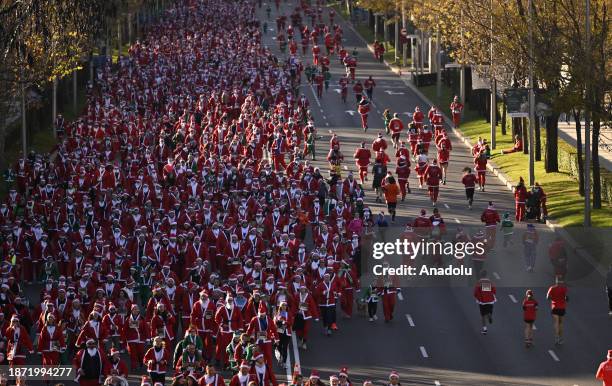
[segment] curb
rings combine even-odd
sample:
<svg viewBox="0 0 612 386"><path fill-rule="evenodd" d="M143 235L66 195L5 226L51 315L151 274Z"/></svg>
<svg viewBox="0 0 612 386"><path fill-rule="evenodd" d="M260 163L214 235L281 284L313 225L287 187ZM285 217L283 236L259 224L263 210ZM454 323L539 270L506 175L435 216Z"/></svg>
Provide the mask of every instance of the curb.
<svg viewBox="0 0 612 386"><path fill-rule="evenodd" d="M561 236L569 245L574 251L578 255L593 267L602 277L606 277L607 271L587 252L586 252L570 234L554 220L547 219L545 223L547 227ZM417 88L411 81L407 80L400 70L384 59L383 62L393 73L397 74L407 87L419 97L422 101L431 106L435 104ZM487 163L487 169L492 173L506 186L508 190L513 191L514 186L509 178L490 160ZM470 141L459 129L451 128L451 132L469 149L473 147ZM374 53L373 45L369 44L354 28L351 23L345 20L346 23L351 30L366 46L370 52ZM452 120L444 113L442 113L445 122L452 122Z"/></svg>

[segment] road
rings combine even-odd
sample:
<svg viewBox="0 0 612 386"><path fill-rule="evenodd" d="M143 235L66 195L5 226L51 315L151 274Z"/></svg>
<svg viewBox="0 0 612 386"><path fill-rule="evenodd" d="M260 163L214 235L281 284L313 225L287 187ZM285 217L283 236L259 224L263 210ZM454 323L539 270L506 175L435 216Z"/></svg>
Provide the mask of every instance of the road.
<svg viewBox="0 0 612 386"><path fill-rule="evenodd" d="M339 311L339 331L330 338L324 336L321 326L315 326L308 351L292 352L291 363L299 362L304 374L308 375L311 369L320 370L323 379L346 365L353 383L368 379L383 383L392 369L398 370L403 385L598 385L593 374L612 342L612 319L608 317L602 277L585 262L572 257L568 279L570 302L565 323L565 345L554 346L551 318L545 294L555 275L546 257L547 243L555 236L543 226L539 226L540 240L535 273L526 275L522 261L522 247L517 239L513 247L499 250L487 260L486 267L498 288L493 324L486 336L481 335L478 308L472 298L472 279L425 282L403 288L404 301L398 301L394 320L387 324L379 320L371 324L363 315L354 316L352 320L341 320ZM358 49L357 77L362 80L372 74L377 84L373 97L374 107L370 115L370 128L366 134L360 129L359 114L346 112L357 110L353 95L349 93L348 101L344 105L334 87L344 70L337 59L331 59L332 86L319 100L310 85L302 85L302 91L309 99L319 133L325 135L318 145L318 160L313 164L327 171L327 163L320 161L328 149L329 129L339 135L348 170L355 170L351 155L362 140L370 144L382 129L381 112L386 108L399 113L412 112L417 104L425 112L430 108L384 65L376 62L364 43L346 22L341 20L347 50ZM499 180L489 174L486 192L477 192L473 210L467 208L463 187L460 182L463 167L473 165L468 148L451 134L453 146L447 186L442 187L438 206L451 233L456 226L475 227L480 224L480 213L492 200L499 212L514 212L511 194ZM540 304L534 348L524 348L521 303L526 288L532 288ZM413 171L410 180L413 193L399 205L396 233L423 208L431 213L431 206L425 190L420 190ZM278 15L273 5L272 17L268 23L273 28L264 37L265 43L281 58L275 38L274 21ZM386 208L374 202L371 186L367 186L367 203L376 214ZM289 15L295 2L290 1L281 6L280 13ZM524 231L524 225L518 225L516 233ZM302 62L312 61L309 52ZM264 5L259 16L265 20ZM401 117L406 123L407 114Z"/></svg>

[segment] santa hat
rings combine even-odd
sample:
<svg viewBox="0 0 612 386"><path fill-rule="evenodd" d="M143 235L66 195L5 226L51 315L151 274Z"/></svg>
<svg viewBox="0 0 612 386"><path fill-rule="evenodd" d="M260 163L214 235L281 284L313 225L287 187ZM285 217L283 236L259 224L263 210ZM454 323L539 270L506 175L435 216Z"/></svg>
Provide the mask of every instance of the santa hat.
<svg viewBox="0 0 612 386"><path fill-rule="evenodd" d="M114 348L113 347L110 351L110 356L112 356L116 354L120 354L120 351Z"/></svg>
<svg viewBox="0 0 612 386"><path fill-rule="evenodd" d="M151 386L150 379L148 376L144 375L143 375L141 379L141 386Z"/></svg>
<svg viewBox="0 0 612 386"><path fill-rule="evenodd" d="M318 379L320 378L319 373L317 370L314 369L311 371L310 378L314 379Z"/></svg>
<svg viewBox="0 0 612 386"><path fill-rule="evenodd" d="M263 353L261 353L257 354L254 358L254 360L257 360L263 358Z"/></svg>
<svg viewBox="0 0 612 386"><path fill-rule="evenodd" d="M334 375L332 375L329 377L330 381L334 380L338 380L338 376Z"/></svg>
<svg viewBox="0 0 612 386"><path fill-rule="evenodd" d="M390 373L389 377L390 381L392 378L398 378L399 380L399 375L397 371L394 370Z"/></svg>
<svg viewBox="0 0 612 386"><path fill-rule="evenodd" d="M339 376L347 377L348 379L348 369L346 367L342 367L344 368L341 368L339 372Z"/></svg>
<svg viewBox="0 0 612 386"><path fill-rule="evenodd" d="M264 302L260 302L259 305L258 309L258 313L261 317L261 315L266 315L267 313L267 308Z"/></svg>
<svg viewBox="0 0 612 386"><path fill-rule="evenodd" d="M240 368L250 368L250 366L247 360L242 360L241 365L240 363Z"/></svg>
<svg viewBox="0 0 612 386"><path fill-rule="evenodd" d="M608 359L612 359L612 350L608 350L608 354L607 357Z"/></svg>

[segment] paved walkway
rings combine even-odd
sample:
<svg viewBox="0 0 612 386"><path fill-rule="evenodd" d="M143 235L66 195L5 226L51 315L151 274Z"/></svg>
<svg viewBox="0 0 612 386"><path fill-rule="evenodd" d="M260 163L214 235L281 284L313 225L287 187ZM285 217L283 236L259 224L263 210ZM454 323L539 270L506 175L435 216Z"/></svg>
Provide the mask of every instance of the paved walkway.
<svg viewBox="0 0 612 386"><path fill-rule="evenodd" d="M602 128L600 135L599 153L600 165L609 171L612 171L612 128ZM577 144L576 136L575 123L571 121L568 125L566 122L559 122L559 137L571 145L576 148ZM582 132L583 150L584 148L584 122L582 122Z"/></svg>

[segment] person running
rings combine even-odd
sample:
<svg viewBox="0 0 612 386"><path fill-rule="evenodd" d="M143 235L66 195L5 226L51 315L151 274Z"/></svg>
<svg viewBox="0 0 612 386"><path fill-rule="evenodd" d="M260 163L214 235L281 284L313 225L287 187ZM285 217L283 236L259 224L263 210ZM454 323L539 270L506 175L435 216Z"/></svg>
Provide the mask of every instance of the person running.
<svg viewBox="0 0 612 386"><path fill-rule="evenodd" d="M357 103L358 103L362 100L363 92L364 89L363 86L359 80L357 80L353 87L353 92L354 92Z"/></svg>
<svg viewBox="0 0 612 386"><path fill-rule="evenodd" d="M404 128L403 123L399 117L398 113L394 113L392 118L389 122L387 126L387 132L390 132L392 137L393 147L396 149L399 145L399 141L401 133Z"/></svg>
<svg viewBox="0 0 612 386"><path fill-rule="evenodd" d="M556 278L556 283L547 290L547 298L551 303L551 312L553 319L553 324L555 335L555 344L559 345L563 344L563 319L566 313L566 306L569 299L567 294L568 290L563 280L559 277Z"/></svg>
<svg viewBox="0 0 612 386"><path fill-rule="evenodd" d="M460 123L461 119L461 114L463 110L464 106L459 100L458 96L454 96L453 102L450 105L450 109L451 111L453 124L455 128L459 128Z"/></svg>
<svg viewBox="0 0 612 386"><path fill-rule="evenodd" d="M366 94L368 97L368 99L372 100L373 98L373 91L375 86L376 88L376 83L373 79L371 75L364 82L364 87Z"/></svg>
<svg viewBox="0 0 612 386"><path fill-rule="evenodd" d="M472 209L474 199L474 195L476 180L476 176L472 173L472 169L468 167L463 169L464 174L461 181L464 186L469 209Z"/></svg>
<svg viewBox="0 0 612 386"><path fill-rule="evenodd" d="M428 160L426 153L423 148L419 154L416 160L417 165L415 166L415 170L417 174L419 181L419 188L422 188L425 178L425 172L427 168Z"/></svg>
<svg viewBox="0 0 612 386"><path fill-rule="evenodd" d="M536 318L537 314L538 302L535 300L532 289L528 289L524 300L522 304L523 312L523 317L525 324L524 336L525 340L525 344L528 349L533 345L533 337L534 325Z"/></svg>
<svg viewBox="0 0 612 386"><path fill-rule="evenodd" d="M343 103L346 103L347 99L348 89L348 82L349 82L347 77L342 77L341 79L340 77L339 83L341 94L341 98Z"/></svg>
<svg viewBox="0 0 612 386"><path fill-rule="evenodd" d="M405 199L407 193L411 193L409 184L410 168L411 164L410 163L409 158L402 154L397 161L396 170L396 174L398 178L398 185L399 185L402 197L401 199L402 203Z"/></svg>
<svg viewBox="0 0 612 386"><path fill-rule="evenodd" d="M361 142L360 148L357 148L354 154L354 158L356 163L356 165L359 171L359 175L360 181L362 185L369 179L367 178L368 172L368 168L370 164L371 155L371 151L365 147L365 142Z"/></svg>
<svg viewBox="0 0 612 386"><path fill-rule="evenodd" d="M381 191L382 182L383 178L387 175L387 167L383 164L381 160L377 158L373 166L372 170L373 178L372 187L376 193L376 197L375 202L381 202L381 197L382 189Z"/></svg>
<svg viewBox="0 0 612 386"><path fill-rule="evenodd" d="M526 272L533 272L535 267L536 259L536 253L537 247L539 240L539 236L534 225L535 224L527 224L527 231L523 235L524 256L525 262Z"/></svg>
<svg viewBox="0 0 612 386"><path fill-rule="evenodd" d="M450 150L451 149L447 148L446 144L442 143L438 150L438 152L437 156L438 162L442 171L442 184L446 186L447 171L449 162L450 154Z"/></svg>
<svg viewBox="0 0 612 386"><path fill-rule="evenodd" d="M474 167L477 173L477 177L478 181L479 189L481 192L485 192L486 173L487 165L487 157L483 148L474 159Z"/></svg>
<svg viewBox="0 0 612 386"><path fill-rule="evenodd" d="M370 323L378 319L377 315L377 308L381 292L380 288L376 285L376 281L373 281L368 288L364 291L363 300L367 306L367 312Z"/></svg>
<svg viewBox="0 0 612 386"><path fill-rule="evenodd" d="M608 350L607 356L607 360L602 362L599 366L596 375L596 379L603 381L603 386L612 386L612 350Z"/></svg>
<svg viewBox="0 0 612 386"><path fill-rule="evenodd" d="M359 103L358 107L358 111L361 117L361 124L364 132L367 131L368 127L368 117L370 110L370 103L367 97L364 95Z"/></svg>
<svg viewBox="0 0 612 386"><path fill-rule="evenodd" d="M383 112L382 117L385 129L386 134L390 134L389 124L392 118L392 114L390 110L391 109L385 109Z"/></svg>
<svg viewBox="0 0 612 386"><path fill-rule="evenodd" d="M441 168L437 164L437 160L433 159L430 165L428 165L425 171L425 179L428 186L429 196L433 207L436 207L439 193L439 188L440 182L442 178L442 172Z"/></svg>
<svg viewBox="0 0 612 386"><path fill-rule="evenodd" d="M492 324L493 322L492 316L494 303L496 302L496 289L491 280L487 278L487 274L486 270L482 270L479 274L480 278L476 284L474 290L474 297L479 306L482 326L482 334L486 335L488 331L487 324Z"/></svg>
<svg viewBox="0 0 612 386"><path fill-rule="evenodd" d="M397 201L397 198L400 193L400 190L393 176L386 177L386 183L382 187L387 205L389 214L391 215L391 220L393 224L395 222Z"/></svg>
<svg viewBox="0 0 612 386"><path fill-rule="evenodd" d="M510 218L510 212L505 212L502 217L501 226L503 237L503 247L505 248L512 244L512 237L514 228L514 224Z"/></svg>

